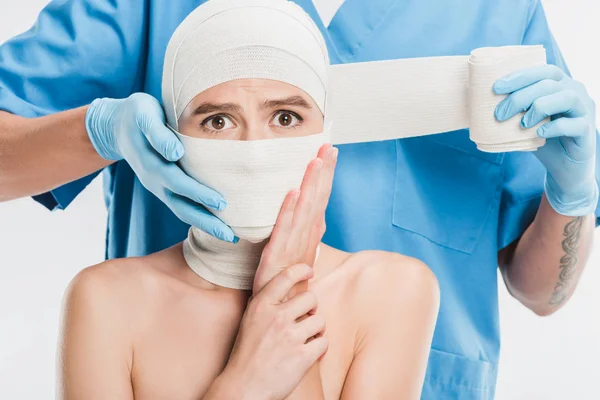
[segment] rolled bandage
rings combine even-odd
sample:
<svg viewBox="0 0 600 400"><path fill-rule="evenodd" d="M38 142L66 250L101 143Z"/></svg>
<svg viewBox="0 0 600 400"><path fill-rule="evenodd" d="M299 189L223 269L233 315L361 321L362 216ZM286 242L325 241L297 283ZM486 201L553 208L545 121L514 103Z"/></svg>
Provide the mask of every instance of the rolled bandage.
<svg viewBox="0 0 600 400"><path fill-rule="evenodd" d="M333 144L342 144L397 139L427 135L469 128L471 139L481 151L495 152L535 150L545 143L544 139L537 137L535 129L522 129L518 116L506 122L500 122L495 119L494 108L505 97L494 94L492 88L495 81L507 74L524 68L546 64L546 55L543 46L506 46L475 49L469 56L430 57L334 65L330 67L328 75L329 84L327 94L326 117L331 123Z"/></svg>

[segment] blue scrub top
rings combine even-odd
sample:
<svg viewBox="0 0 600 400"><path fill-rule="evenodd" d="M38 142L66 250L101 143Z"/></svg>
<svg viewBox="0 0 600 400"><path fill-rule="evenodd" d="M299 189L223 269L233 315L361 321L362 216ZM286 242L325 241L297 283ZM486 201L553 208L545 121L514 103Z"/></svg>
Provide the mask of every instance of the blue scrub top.
<svg viewBox="0 0 600 400"><path fill-rule="evenodd" d="M464 130L435 136L340 146L339 162L327 217L328 227L324 242L343 250L380 249L402 253L423 260L435 273L441 286L441 304L422 399L492 399L496 382L500 342L499 333L497 279L497 252L520 236L533 219L541 198L544 169L531 153L488 154L478 151ZM42 11L34 28L0 46L0 108L25 117L41 116L87 104L97 97L121 98L142 90L160 99L163 58L169 38L179 23L203 1L184 0L112 1L53 1ZM442 0L346 0L326 30L310 0L296 1L317 21L326 38L333 63L339 63L425 56L466 55L476 47L524 44L544 44L549 62L567 69L549 30L542 6L538 0L467 0L455 3ZM185 239L187 227L141 185L126 162L120 161L104 170L108 222L106 254L108 258L143 255L161 250ZM35 198L50 209L64 209L91 180L92 175Z"/></svg>

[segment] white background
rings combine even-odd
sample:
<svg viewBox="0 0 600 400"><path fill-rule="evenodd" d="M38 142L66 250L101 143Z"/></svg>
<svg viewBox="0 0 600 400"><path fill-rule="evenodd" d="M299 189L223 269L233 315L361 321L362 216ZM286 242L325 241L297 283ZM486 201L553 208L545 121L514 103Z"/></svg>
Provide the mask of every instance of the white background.
<svg viewBox="0 0 600 400"><path fill-rule="evenodd" d="M66 212L51 213L28 198L0 204L0 399L44 399L54 397L55 352L61 299L66 285L81 268L103 261L106 212L104 208L100 180L96 179L74 202ZM501 284L501 319L503 344L497 396L499 400L518 399L600 399L600 258L600 229L596 233L596 248L574 298L559 313L547 318L537 317L508 296L505 287ZM600 103L600 7L596 0L543 0L552 29L574 76L585 83L593 97ZM30 26L45 0L0 0L0 43Z"/></svg>

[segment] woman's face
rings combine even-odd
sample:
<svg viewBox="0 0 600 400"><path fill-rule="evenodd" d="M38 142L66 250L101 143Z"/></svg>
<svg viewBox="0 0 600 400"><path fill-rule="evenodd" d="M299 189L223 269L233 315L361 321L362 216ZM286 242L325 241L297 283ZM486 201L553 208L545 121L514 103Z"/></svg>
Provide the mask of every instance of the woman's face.
<svg viewBox="0 0 600 400"><path fill-rule="evenodd" d="M236 140L256 140L289 137L306 136L323 132L323 115L314 100L302 90L289 84L277 81L264 79L241 79L223 83L206 90L195 97L187 106L178 121L180 133L187 136L209 139Z"/></svg>

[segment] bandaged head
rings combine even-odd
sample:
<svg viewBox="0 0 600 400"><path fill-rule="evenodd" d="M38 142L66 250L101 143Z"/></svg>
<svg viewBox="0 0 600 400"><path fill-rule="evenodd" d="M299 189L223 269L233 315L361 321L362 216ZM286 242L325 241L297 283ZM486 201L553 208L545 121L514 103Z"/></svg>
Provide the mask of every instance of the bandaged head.
<svg viewBox="0 0 600 400"><path fill-rule="evenodd" d="M211 0L196 9L177 28L168 45L164 61L162 95L168 125L177 132L179 119L187 105L200 93L217 85L237 79L268 79L284 82L300 88L309 95L324 115L329 60L324 40L311 18L296 4L285 0ZM238 237L254 242L261 241L269 237L286 194L291 190L299 187L307 165L316 155L320 146L327 141L327 135L322 133L309 136L251 141L200 139L178 134L186 152L180 163L185 173L221 193L228 203L226 210L213 212L233 229Z"/></svg>

